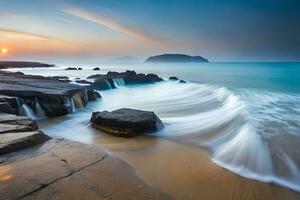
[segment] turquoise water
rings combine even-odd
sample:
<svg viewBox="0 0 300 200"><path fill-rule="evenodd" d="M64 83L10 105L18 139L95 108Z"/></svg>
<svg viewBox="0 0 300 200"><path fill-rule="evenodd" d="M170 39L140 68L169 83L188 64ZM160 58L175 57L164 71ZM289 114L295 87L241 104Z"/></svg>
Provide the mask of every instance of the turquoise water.
<svg viewBox="0 0 300 200"><path fill-rule="evenodd" d="M48 75L58 75L65 74L71 76L81 77L84 78L89 75L97 73L97 71L92 71L92 67L100 67L101 69L100 73L104 73L108 71L123 71L127 69L145 73L156 73L166 78L174 75L186 80L202 83L210 83L228 87L245 88L251 88L264 89L272 91L287 92L300 92L300 63L219 63L190 63L186 64L178 63L171 64L133 63L83 63L78 62L74 63L56 63L59 67L50 71L47 69L22 69L22 71L26 73ZM70 66L82 67L88 70L78 72L74 71L64 71L63 69Z"/></svg>
<svg viewBox="0 0 300 200"><path fill-rule="evenodd" d="M123 71L127 69L145 73L155 73L167 79L171 75L189 82L186 84L181 84L175 81L165 81L158 84L134 86L130 87L119 84L119 89L101 91L102 100L89 104L86 108L58 120L54 123L50 120L43 121L41 125L44 131L55 137L63 137L81 142L94 143L99 133L89 127L89 119L92 111L112 110L124 107L154 111L162 120L166 126L154 136L170 139L201 147L207 147L211 152L211 160L217 164L233 172L245 177L265 182L272 182L300 192L300 63L212 63L190 64L104 63L57 63L60 67L41 69L22 69L21 71L30 74L37 74L49 76L64 75L74 78L85 78L90 75L110 71ZM82 71L67 71L63 69L70 66L83 67ZM92 67L100 67L102 71L93 71Z"/></svg>

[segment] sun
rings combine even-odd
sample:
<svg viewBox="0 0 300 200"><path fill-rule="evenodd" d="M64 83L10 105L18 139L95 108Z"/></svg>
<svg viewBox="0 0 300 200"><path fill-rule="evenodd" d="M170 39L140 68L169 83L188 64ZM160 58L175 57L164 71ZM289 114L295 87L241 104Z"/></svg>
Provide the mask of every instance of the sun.
<svg viewBox="0 0 300 200"><path fill-rule="evenodd" d="M1 53L3 54L7 54L8 53L8 49L4 48L1 48Z"/></svg>

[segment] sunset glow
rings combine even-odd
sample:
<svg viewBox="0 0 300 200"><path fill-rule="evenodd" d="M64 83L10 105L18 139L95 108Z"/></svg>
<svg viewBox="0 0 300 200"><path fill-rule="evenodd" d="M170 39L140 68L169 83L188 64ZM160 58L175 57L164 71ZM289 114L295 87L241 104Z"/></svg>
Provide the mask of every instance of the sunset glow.
<svg viewBox="0 0 300 200"><path fill-rule="evenodd" d="M2 54L7 54L8 53L8 49L4 48L2 48L1 51Z"/></svg>
<svg viewBox="0 0 300 200"><path fill-rule="evenodd" d="M299 42L300 29L296 28L299 23L300 15L298 2L287 4L283 0L276 3L270 0L259 3L255 1L247 0L244 4L238 0L234 0L224 8L225 1L212 7L210 0L197 1L193 0L183 1L176 0L168 1L158 1L154 3L150 1L128 1L125 6L121 0L112 1L104 0L73 1L63 0L25 2L16 0L2 0L0 4L0 47L0 55L6 54L6 59L54 59L99 60L107 58L126 56L132 56L144 58L154 54L165 53L182 53L196 55L200 54L215 61L282 60L299 60L300 47ZM17 8L11 5L18 5Z"/></svg>

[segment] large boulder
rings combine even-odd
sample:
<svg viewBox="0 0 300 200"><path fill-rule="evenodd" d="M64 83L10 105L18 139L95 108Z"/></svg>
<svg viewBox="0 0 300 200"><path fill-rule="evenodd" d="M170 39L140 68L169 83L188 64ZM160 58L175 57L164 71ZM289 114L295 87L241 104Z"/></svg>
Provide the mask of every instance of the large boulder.
<svg viewBox="0 0 300 200"><path fill-rule="evenodd" d="M160 119L153 112L122 108L124 109L119 109L112 112L105 111L101 112L95 112L92 114L91 121L93 127L102 131L106 132L115 136L124 137L131 137L145 133L154 132L160 129L163 125Z"/></svg>

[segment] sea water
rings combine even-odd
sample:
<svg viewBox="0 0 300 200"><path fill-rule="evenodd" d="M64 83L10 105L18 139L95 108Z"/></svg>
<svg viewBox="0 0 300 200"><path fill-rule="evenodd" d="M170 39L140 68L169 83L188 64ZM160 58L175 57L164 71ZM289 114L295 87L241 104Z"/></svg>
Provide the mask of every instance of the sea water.
<svg viewBox="0 0 300 200"><path fill-rule="evenodd" d="M41 126L45 131L55 137L62 137L83 142L92 143L96 135L89 126L89 119L92 111L112 110L124 107L154 111L162 120L166 126L162 130L155 134L156 137L168 138L186 142L201 147L207 147L211 152L211 160L217 164L233 172L245 177L266 182L272 182L300 192L300 63L193 63L189 64L181 63L166 64L150 63L55 63L60 67L37 69L21 69L24 73L50 76L63 75L69 76L73 79L78 78L85 78L89 75L111 71L133 70L143 73L155 73L167 80L169 76L175 76L188 82L182 85L176 81L168 81L147 85L124 86L122 79L117 81L119 88L105 91L101 91L102 99L96 102L90 103L87 107L61 119L44 121ZM70 66L82 67L84 69L77 71L67 71L63 69ZM100 67L101 71L93 71L93 67Z"/></svg>

